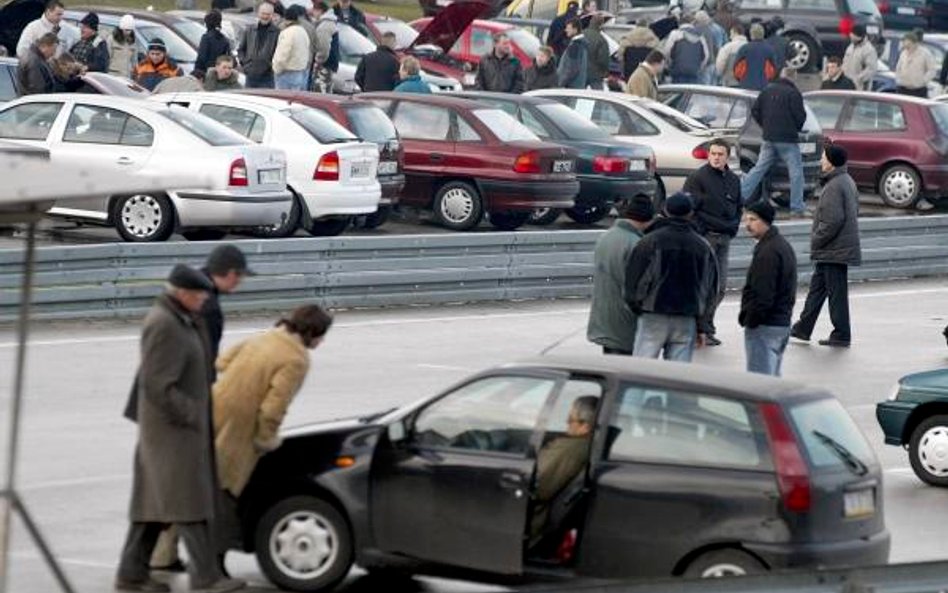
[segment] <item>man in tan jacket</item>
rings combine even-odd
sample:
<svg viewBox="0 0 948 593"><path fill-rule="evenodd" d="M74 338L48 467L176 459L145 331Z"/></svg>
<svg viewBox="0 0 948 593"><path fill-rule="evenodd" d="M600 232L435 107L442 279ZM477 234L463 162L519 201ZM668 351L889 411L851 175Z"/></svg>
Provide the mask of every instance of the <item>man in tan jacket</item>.
<svg viewBox="0 0 948 593"><path fill-rule="evenodd" d="M912 31L904 35L902 41L902 48L896 68L897 93L924 98L928 97L928 83L934 79L938 72L938 65L928 50L920 45L918 35Z"/></svg>
<svg viewBox="0 0 948 593"><path fill-rule="evenodd" d="M657 100L658 82L658 77L661 76L665 62L665 55L660 51L656 50L652 50L640 65L636 69L629 78L627 86L627 92L632 95Z"/></svg>

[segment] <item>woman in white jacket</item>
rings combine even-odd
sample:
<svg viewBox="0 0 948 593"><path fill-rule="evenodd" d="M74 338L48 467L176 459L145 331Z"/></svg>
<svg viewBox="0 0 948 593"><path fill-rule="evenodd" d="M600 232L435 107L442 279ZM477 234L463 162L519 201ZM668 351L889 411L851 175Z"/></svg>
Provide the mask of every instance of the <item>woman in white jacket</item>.
<svg viewBox="0 0 948 593"><path fill-rule="evenodd" d="M134 16L126 14L119 20L119 25L107 39L107 46L110 58L108 73L131 79L138 61L138 53L135 32Z"/></svg>
<svg viewBox="0 0 948 593"><path fill-rule="evenodd" d="M284 15L285 27L280 33L272 61L272 67L275 74L275 87L279 89L303 91L307 89L310 60L310 42L309 37L304 28L299 25L299 19L306 18L305 9L298 5L294 4L287 9Z"/></svg>

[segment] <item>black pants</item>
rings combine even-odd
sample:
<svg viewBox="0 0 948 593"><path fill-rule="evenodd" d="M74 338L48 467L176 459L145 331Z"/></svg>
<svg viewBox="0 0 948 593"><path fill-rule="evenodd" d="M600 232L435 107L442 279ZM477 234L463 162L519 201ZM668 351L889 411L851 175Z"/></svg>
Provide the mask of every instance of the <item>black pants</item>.
<svg viewBox="0 0 948 593"><path fill-rule="evenodd" d="M927 87L913 88L898 86L897 89L898 94L926 98L928 97L928 91Z"/></svg>
<svg viewBox="0 0 948 593"><path fill-rule="evenodd" d="M829 339L848 343L851 339L850 318L848 300L848 266L844 264L824 263L816 262L804 308L799 320L794 326L795 332L809 338L821 311L823 305L828 297L830 318L834 328Z"/></svg>
<svg viewBox="0 0 948 593"><path fill-rule="evenodd" d="M190 562L188 567L192 589L207 588L222 577L217 562L212 543L210 528L207 522L175 523L179 535L185 544ZM149 576L149 562L160 534L168 525L163 523L141 522L132 522L130 527L122 553L118 573L120 579L132 582L145 581Z"/></svg>
<svg viewBox="0 0 948 593"><path fill-rule="evenodd" d="M634 354L630 351L603 346L603 353L607 355L620 355L631 356Z"/></svg>
<svg viewBox="0 0 948 593"><path fill-rule="evenodd" d="M727 285L727 278L729 271L729 248L732 237L728 235L719 233L707 233L705 236L711 246L716 258L718 278L717 294L712 308L706 312L705 320L711 335L716 335L716 328L714 324L714 318L718 307L725 297Z"/></svg>

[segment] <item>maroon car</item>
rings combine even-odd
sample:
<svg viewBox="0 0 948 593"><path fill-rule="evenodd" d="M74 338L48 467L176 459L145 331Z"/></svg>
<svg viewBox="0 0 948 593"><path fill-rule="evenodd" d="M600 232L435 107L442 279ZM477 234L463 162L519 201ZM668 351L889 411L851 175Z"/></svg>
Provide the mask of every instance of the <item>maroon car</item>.
<svg viewBox="0 0 948 593"><path fill-rule="evenodd" d="M806 102L816 115L827 139L845 148L849 155L848 170L859 186L877 192L888 206L900 208L912 208L920 198L936 198L948 195L948 105L929 100L893 94L844 91L816 91L804 94Z"/></svg>
<svg viewBox="0 0 948 593"><path fill-rule="evenodd" d="M389 118L384 112L371 102L350 96L283 90L261 89L247 89L236 92L277 98L298 103L321 111L364 140L377 143L379 147L380 157L377 176L382 191L380 205L376 213L365 216L364 227L369 228L377 228L389 218L393 206L398 203L405 183L404 166L404 149L394 126Z"/></svg>
<svg viewBox="0 0 948 593"><path fill-rule="evenodd" d="M541 208L571 208L580 187L574 173L576 152L563 146L540 141L534 133L500 109L468 100L437 94L428 95L407 93L368 93L360 96L371 100L385 110L392 119L405 147L406 184L401 203L431 210L441 225L454 230L466 230L477 226L486 212L492 225L503 230L512 230L524 224L532 211Z"/></svg>

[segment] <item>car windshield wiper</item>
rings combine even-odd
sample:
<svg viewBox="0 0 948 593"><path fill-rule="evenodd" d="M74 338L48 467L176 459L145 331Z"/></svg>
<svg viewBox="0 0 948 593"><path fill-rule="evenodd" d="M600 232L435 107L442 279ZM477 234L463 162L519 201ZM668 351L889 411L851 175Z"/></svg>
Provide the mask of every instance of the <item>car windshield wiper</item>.
<svg viewBox="0 0 948 593"><path fill-rule="evenodd" d="M866 475L869 470L868 466L845 447L833 438L818 430L813 430L812 433L815 436L841 459L854 473L860 476Z"/></svg>
<svg viewBox="0 0 948 593"><path fill-rule="evenodd" d="M398 409L397 407L393 407L380 412L371 414L366 416L361 417L357 418L360 423L369 423L390 413Z"/></svg>

